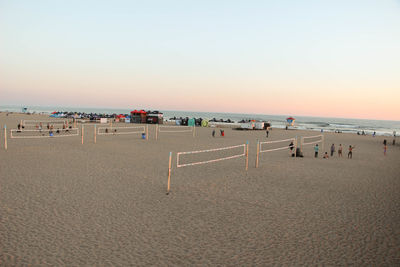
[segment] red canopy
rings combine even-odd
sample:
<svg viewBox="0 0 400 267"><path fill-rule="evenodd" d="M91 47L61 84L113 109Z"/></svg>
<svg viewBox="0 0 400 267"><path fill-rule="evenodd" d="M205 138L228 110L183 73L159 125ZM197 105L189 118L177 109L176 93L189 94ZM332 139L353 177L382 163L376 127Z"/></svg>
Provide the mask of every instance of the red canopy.
<svg viewBox="0 0 400 267"><path fill-rule="evenodd" d="M289 117L285 120L295 120L295 118L291 117Z"/></svg>
<svg viewBox="0 0 400 267"><path fill-rule="evenodd" d="M131 113L136 114L147 114L147 112L143 110L137 111L139 110L133 110L135 111L131 111Z"/></svg>

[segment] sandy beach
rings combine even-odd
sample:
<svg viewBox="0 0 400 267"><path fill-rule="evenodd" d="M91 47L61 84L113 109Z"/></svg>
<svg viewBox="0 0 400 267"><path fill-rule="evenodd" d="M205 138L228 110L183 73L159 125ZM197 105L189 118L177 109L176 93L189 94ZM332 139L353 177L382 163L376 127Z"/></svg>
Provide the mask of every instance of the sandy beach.
<svg viewBox="0 0 400 267"><path fill-rule="evenodd" d="M291 158L287 150L261 154L259 167L255 168L257 140L268 141L321 134L319 132L271 129L269 139L265 135L265 131L240 131L225 127L225 136L220 138L218 130L215 138L211 137L212 128L197 127L195 137L190 133L161 133L155 141L155 125L149 125L149 141L137 135L98 136L95 145L93 125L85 125L84 145L80 136L60 138L8 139L8 150L4 150L4 129L0 135L0 266L216 266L324 265L391 266L400 266L400 139L394 147L391 137L360 136L353 134L324 133L325 141L324 150L329 152L330 144L343 145L343 157L334 156L328 159L314 157L313 146L304 147L304 158ZM249 142L249 169L245 171L245 157L208 164L176 168L176 152L210 149L243 144ZM38 115L8 114L2 112L0 116L0 125L15 129L20 119L48 120L48 116ZM182 157L182 161L213 159L225 152L211 154ZM173 152L170 194L166 196L169 152ZM347 158L348 145L355 146L352 160ZM387 156L383 154L383 139L388 139Z"/></svg>

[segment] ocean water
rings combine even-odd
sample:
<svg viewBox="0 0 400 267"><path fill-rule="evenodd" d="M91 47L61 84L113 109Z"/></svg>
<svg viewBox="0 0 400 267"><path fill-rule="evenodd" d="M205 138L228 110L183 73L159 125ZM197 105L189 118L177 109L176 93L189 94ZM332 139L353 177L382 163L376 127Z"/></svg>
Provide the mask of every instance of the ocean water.
<svg viewBox="0 0 400 267"><path fill-rule="evenodd" d="M374 132L378 135L392 136L395 130L398 136L400 133L400 121L376 120L337 118L316 117L296 116L295 114L291 115L277 115L255 114L222 113L208 112L178 111L173 111L159 110L164 114L164 118L167 119L174 117L184 117L210 119L214 118L226 120L229 119L235 122L245 119L252 119L272 122L272 127L279 128L285 128L286 124L286 118L293 115L296 119L295 124L296 129L304 129L318 131L326 131L331 132L338 130L344 132L355 133L363 131L370 135ZM56 111L82 112L89 113L116 114L126 114L130 113L130 109L91 108L62 107L27 106L28 112L43 113L49 113ZM13 106L1 105L0 111L18 112L22 112L22 106Z"/></svg>

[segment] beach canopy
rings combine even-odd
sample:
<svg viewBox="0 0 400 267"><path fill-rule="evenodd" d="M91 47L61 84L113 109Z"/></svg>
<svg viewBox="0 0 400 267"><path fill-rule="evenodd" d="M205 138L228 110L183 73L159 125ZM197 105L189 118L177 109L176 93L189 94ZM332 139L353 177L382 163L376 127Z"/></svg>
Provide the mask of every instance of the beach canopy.
<svg viewBox="0 0 400 267"><path fill-rule="evenodd" d="M138 110L140 111L137 110L133 110L135 111L131 111L131 113L136 114L147 114L147 112L143 110Z"/></svg>

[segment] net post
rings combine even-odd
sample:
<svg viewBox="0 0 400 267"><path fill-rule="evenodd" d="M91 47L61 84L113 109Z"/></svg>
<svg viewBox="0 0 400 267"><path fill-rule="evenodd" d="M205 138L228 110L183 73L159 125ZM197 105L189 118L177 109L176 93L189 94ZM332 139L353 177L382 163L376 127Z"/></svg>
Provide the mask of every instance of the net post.
<svg viewBox="0 0 400 267"><path fill-rule="evenodd" d="M6 151L8 147L7 146L7 128L5 124L4 127L4 147Z"/></svg>
<svg viewBox="0 0 400 267"><path fill-rule="evenodd" d="M246 141L246 146L245 144L246 150L246 168L245 168L247 172L248 168L248 153L249 141Z"/></svg>
<svg viewBox="0 0 400 267"><path fill-rule="evenodd" d="M146 125L146 140L148 140L148 136L149 132L148 129L148 125Z"/></svg>
<svg viewBox="0 0 400 267"><path fill-rule="evenodd" d="M170 191L170 186L171 170L172 156L172 152L170 152L169 155L169 160L168 175L167 189L167 193L166 194L168 195Z"/></svg>
<svg viewBox="0 0 400 267"><path fill-rule="evenodd" d="M96 125L94 125L94 141L95 145L97 140L96 139L97 132L96 131Z"/></svg>
<svg viewBox="0 0 400 267"><path fill-rule="evenodd" d="M258 139L257 142L257 147L256 162L255 167L258 168L259 162L259 149L260 143Z"/></svg>
<svg viewBox="0 0 400 267"><path fill-rule="evenodd" d="M82 141L81 139L82 142L82 146L84 142L84 126L82 123L81 129L82 133L81 131L81 135Z"/></svg>
<svg viewBox="0 0 400 267"><path fill-rule="evenodd" d="M298 138L296 135L295 140L295 148L294 146L295 151L294 154L296 159L297 155L297 150L298 142Z"/></svg>
<svg viewBox="0 0 400 267"><path fill-rule="evenodd" d="M160 125L156 124L156 130L155 139L158 140L158 136L159 126Z"/></svg>
<svg viewBox="0 0 400 267"><path fill-rule="evenodd" d="M303 152L303 149L304 137L301 137L300 140L300 151Z"/></svg>
<svg viewBox="0 0 400 267"><path fill-rule="evenodd" d="M324 135L320 136L323 138L321 138L322 144L322 153L324 153Z"/></svg>
<svg viewBox="0 0 400 267"><path fill-rule="evenodd" d="M193 137L195 137L195 126L193 126Z"/></svg>

